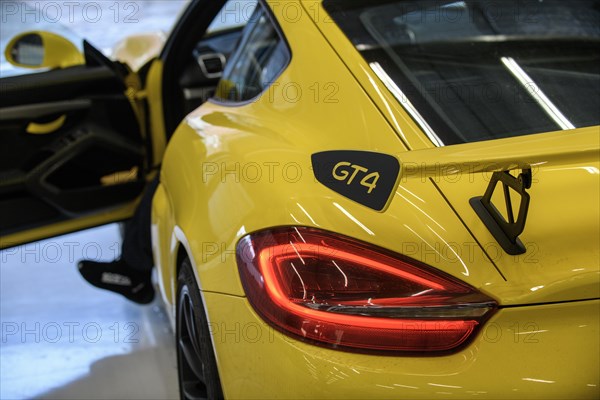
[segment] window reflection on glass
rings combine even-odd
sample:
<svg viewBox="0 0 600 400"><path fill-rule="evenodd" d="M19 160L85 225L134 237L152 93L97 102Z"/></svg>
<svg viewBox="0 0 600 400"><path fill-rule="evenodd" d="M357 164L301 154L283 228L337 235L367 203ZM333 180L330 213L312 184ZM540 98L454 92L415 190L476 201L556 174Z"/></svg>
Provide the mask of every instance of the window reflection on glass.
<svg viewBox="0 0 600 400"><path fill-rule="evenodd" d="M464 1L388 1L382 2L326 0L324 6L390 91L436 144L454 144L596 125L600 122L600 1L588 0L568 2L555 0L493 1L478 0Z"/></svg>
<svg viewBox="0 0 600 400"><path fill-rule="evenodd" d="M42 64L44 59L44 50L41 36L37 34L30 34L23 37L17 42L15 44L11 51L12 59L17 63L29 66L38 66Z"/></svg>

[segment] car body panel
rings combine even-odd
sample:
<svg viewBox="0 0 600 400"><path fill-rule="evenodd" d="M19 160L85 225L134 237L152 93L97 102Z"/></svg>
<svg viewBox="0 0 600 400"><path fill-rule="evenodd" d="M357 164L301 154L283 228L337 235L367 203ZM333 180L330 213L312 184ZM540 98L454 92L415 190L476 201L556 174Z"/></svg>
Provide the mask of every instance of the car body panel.
<svg viewBox="0 0 600 400"><path fill-rule="evenodd" d="M264 323L255 313L245 298L205 292L204 297L208 307L211 332L226 398L281 398L362 399L366 398L389 399L427 399L455 397L460 398L544 398L553 399L576 398L597 398L599 394L599 366L590 355L599 352L598 331L598 300L558 304L509 308L498 311L469 347L453 355L438 357L388 357L350 353L316 347L285 336Z"/></svg>
<svg viewBox="0 0 600 400"><path fill-rule="evenodd" d="M503 280L490 261L476 247L476 243L430 182L410 181L398 188L386 213L378 213L339 195L317 182L311 172L310 157L297 152L291 144L283 142L276 143L257 132L253 135L230 125L215 125L196 131L189 124L192 120L197 125L201 119L221 118L226 121L239 116L214 112L222 106L211 105L202 108L208 114L190 116L187 123L181 125L168 147L162 172L161 185L168 194L156 194L155 214L169 223L160 227L166 229L179 227L190 240L192 255L197 258L201 285L208 290L238 295L243 295L235 262L235 246L240 237L247 233L270 227L285 225L310 226L333 231L342 231L346 234L416 258L427 258L428 262L478 287L483 282L498 282ZM438 252L426 244L458 241L466 244L472 252L468 257L457 258L448 247ZM177 249L162 246L160 260L163 269L173 270ZM208 131L228 131L228 149L209 149L207 143L218 143L219 137L208 137ZM422 198L438 198L439 203L425 203ZM172 215L160 205L169 199L169 209ZM284 162L278 162L277 154L284 154ZM268 146L274 148L273 152L263 150ZM165 236L163 243L171 242ZM165 251L173 253L167 258ZM168 281L163 286L172 287Z"/></svg>
<svg viewBox="0 0 600 400"><path fill-rule="evenodd" d="M469 197L485 192L485 183L470 184L481 179L479 171L498 169L499 164L542 163L552 160L554 164L587 156L592 169L598 145L595 140L597 128L586 128L564 135L552 133L424 150L408 152L389 124L383 123L377 110L322 37L309 28L311 21L306 17L293 23L283 24L290 45L294 50L290 66L263 96L241 107L225 105L209 102L186 118L169 144L161 179L171 202L173 226L179 227L183 233L199 242L191 242L192 253L202 259L200 279L207 290L243 296L234 262L227 262L230 268L219 268L223 258L233 259L236 241L246 233L273 226L292 225L312 226L340 232L415 258L454 275L497 299L503 304L523 304L597 297L598 274L593 264L598 258L598 249L581 253L581 261L588 266L574 279L570 279L572 271L561 264L559 272L533 273L523 280L514 278L523 274L521 263L537 259L538 253L511 257L493 247L498 257L504 256L504 268L514 272L507 280L496 260L480 247L496 243L468 205ZM448 185L426 179L423 174L403 178L388 210L383 214L372 211L320 185L311 173L310 156L313 152L336 149L358 149L395 155L405 167L419 166L418 171L432 171L440 179L439 165L445 164L465 165L465 186L454 183L456 177L450 177ZM303 82L329 82L332 70L336 71L336 82L340 91L336 102L291 100L282 89ZM320 64L297 66L296 62L311 56L318 45L327 50L319 53ZM588 209L594 204L594 177L591 173L586 200ZM176 256L161 254L161 265L172 271ZM548 205L534 203L531 209L544 216ZM467 193L471 194L448 205L443 198ZM558 280L562 281L551 290L530 290ZM468 217L467 230L452 211L453 206L463 211L458 213L464 221ZM567 176L554 183L559 186L573 180ZM291 126L281 122L291 119L304 122ZM302 133L319 131L328 134L312 136ZM594 232L590 232L588 243L593 243ZM538 189L535 182L532 193ZM546 197L556 195L551 191Z"/></svg>
<svg viewBox="0 0 600 400"><path fill-rule="evenodd" d="M304 9L335 50L402 140L412 151L406 154L396 154L405 170L412 170L413 177L432 180L443 194L507 281L497 287L486 281L486 292L499 299L502 304L518 304L594 298L600 297L600 234L598 230L600 181L598 158L600 151L600 127L596 126L561 132L540 134L436 148L433 142L426 143L413 139L412 132L422 139L428 137L414 123L408 112L410 100L399 102L385 86L335 23L331 19L319 0L302 0ZM525 231L521 236L529 248L528 253L513 257L505 253L468 203L470 199L484 194L493 171L532 167L534 175L534 184L529 192L532 198ZM464 254L469 252L464 244L457 243L455 250ZM498 189L495 193L494 203L503 206ZM578 195L573 195L576 187Z"/></svg>
<svg viewBox="0 0 600 400"><path fill-rule="evenodd" d="M520 237L527 249L527 253L517 256L510 256L504 252L470 206L467 199L483 194L488 184L485 174L474 176L471 183L460 184L440 181L439 186L453 205L506 278L508 284L497 287L488 287L489 292L506 304L538 303L600 298L599 248L600 234L598 230L600 195L599 165L597 159L582 159L578 162L540 167L535 173L533 186L528 192L532 198L524 232Z"/></svg>
<svg viewBox="0 0 600 400"><path fill-rule="evenodd" d="M525 304L599 298L600 294L599 248L600 234L598 230L600 195L600 176L598 159L600 138L600 127L589 127L563 132L555 132L433 149L409 152L399 157L403 161L404 171L402 181L414 178L431 181L437 186L471 231L506 279L498 285L486 283L485 291L505 304ZM532 187L527 191L532 197L524 233L520 236L527 248L526 254L512 256L504 252L469 204L469 199L483 195L489 183L492 171L517 167L531 166L533 173ZM503 209L503 199L494 202ZM464 246L458 246L456 250L465 252Z"/></svg>
<svg viewBox="0 0 600 400"><path fill-rule="evenodd" d="M437 203L421 204L421 199L433 196L443 201L431 183L416 181L399 189L385 214L376 212L341 196L317 182L311 170L310 156L313 152L339 149L341 139L345 149L357 149L383 152L401 152L405 147L333 52L326 50L319 54L320 64L296 67L296 61L313 54L315 42L327 47L318 32L306 40L309 31L300 23L290 24L290 29L297 29L296 35L288 34L290 45L296 49L288 68L265 95L241 108L209 102L189 115L180 126L169 143L160 177L170 200L175 223L189 239L193 255L199 257L198 267L202 287L208 290L237 295L244 294L235 265L234 248L239 238L246 233L273 226L302 225L337 231L393 250L417 253L408 255L418 258L425 241L438 243L440 234L446 241L457 240L473 243L472 239L449 207ZM502 278L481 252L475 251L471 260L462 261L452 257L438 257L439 265L475 286ZM330 82L332 69L340 72L335 76L340 91L335 103L312 101L292 101L277 89L299 82L317 83ZM207 251L215 246L226 249L226 267L222 265L220 250L207 259ZM164 247L160 250L162 269L167 259ZM281 122L293 119L304 123L291 125ZM308 137L302 132L328 132ZM170 256L171 263L177 257Z"/></svg>
<svg viewBox="0 0 600 400"><path fill-rule="evenodd" d="M455 397L508 398L599 398L599 248L599 127L443 147L438 147L423 133L403 104L398 102L323 9L318 0L285 2L268 1L292 51L291 63L260 97L241 104L226 104L210 100L185 118L167 145L163 101L163 61L156 59L149 68L144 89L128 93L131 103L148 102L146 135L151 135L148 151L150 175L161 167L159 185L152 203L152 245L161 294L174 327L178 269L183 258L189 256L203 298L223 389L227 398L441 398ZM273 329L258 316L246 298L238 270L235 251L239 239L252 232L281 226L313 227L342 234L418 260L461 280L497 301L500 307L469 345L451 354L432 356L378 356L327 349L293 339ZM401 167L397 187L384 209L378 212L329 189L315 178L310 155L329 150L361 150L387 154L397 158ZM470 206L469 199L484 194L491 171L519 169L533 167L532 203L523 237L528 251L519 257L505 254ZM117 209L4 237L1 248L125 218L134 212L134 202Z"/></svg>
<svg viewBox="0 0 600 400"><path fill-rule="evenodd" d="M166 146L167 140L162 104L163 100L162 95L163 63L161 59L154 59L149 69L144 92L142 96L147 101L149 117L148 119L149 123L148 131L151 136L151 158L152 156L151 165L156 168L161 164Z"/></svg>
<svg viewBox="0 0 600 400"><path fill-rule="evenodd" d="M422 132L419 126L412 118L408 112L388 90L373 71L368 64L330 17L327 12L322 6L321 0L301 0L301 5L303 9L302 15L311 18L313 22L326 38L328 44L340 57L370 98L377 106L390 125L396 132L408 149L415 150L435 147L434 143ZM288 16L283 16L284 21L289 20Z"/></svg>
<svg viewBox="0 0 600 400"><path fill-rule="evenodd" d="M598 234L592 219L583 227L587 237L576 244L582 253L573 258L557 260L556 252L543 253L560 239L543 240L544 214L557 212L561 206L592 208L598 196L594 173L598 167L598 127L436 148L386 89L331 21L313 16L315 2L304 1L304 13L292 20L280 4L270 4L293 53L289 66L261 96L247 103L230 105L210 100L189 115L181 124L168 144L161 173L161 183L153 201L153 246L162 295L174 320L177 269L181 258L190 256L208 314L212 341L226 398L435 398L448 396L494 398L597 398L599 388L597 359L589 355L598 353L598 300L555 303L564 300L598 298L598 245L585 252ZM497 300L501 306L470 345L451 355L424 357L396 357L365 355L326 349L292 339L268 326L255 312L244 295L234 252L239 239L249 233L278 226L309 226L339 233L406 255L444 271ZM502 259L491 258L488 243L501 250L471 208L468 199L484 193L491 171L535 166L542 166L535 169L530 217L523 237L539 241L544 250L515 257L502 253ZM400 181L387 208L380 213L353 201L319 183L312 172L311 154L331 150L360 150L390 154L401 162ZM558 193L559 189L584 185L585 199ZM570 263L584 265L585 270L573 272ZM567 168L585 168L587 176L578 169L574 178ZM334 84L334 91L323 93L326 84ZM566 242L559 246L564 253L571 249ZM572 222L584 223L584 215ZM550 228L557 230L558 218ZM539 198L553 198L553 204ZM573 218L574 210L564 214Z"/></svg>
<svg viewBox="0 0 600 400"><path fill-rule="evenodd" d="M173 219L173 214L169 199L163 185L159 184L154 195L152 202L151 218L152 220L151 230L152 250L159 281L160 294L164 304L167 306L171 324L174 328L175 298L175 280L172 279L176 272L173 268L176 268L177 261L170 258L178 256L169 248L164 245L171 242L171 236L175 227Z"/></svg>

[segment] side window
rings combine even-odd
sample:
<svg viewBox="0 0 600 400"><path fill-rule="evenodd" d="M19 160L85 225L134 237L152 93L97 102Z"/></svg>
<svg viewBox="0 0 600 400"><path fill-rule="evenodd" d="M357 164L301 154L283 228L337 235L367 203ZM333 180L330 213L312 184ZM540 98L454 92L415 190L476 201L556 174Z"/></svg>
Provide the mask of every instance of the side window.
<svg viewBox="0 0 600 400"><path fill-rule="evenodd" d="M245 28L239 46L226 66L221 80L218 85L215 95L216 99L228 102L241 102L250 100L258 96L272 83L288 64L291 57L286 44L262 7L257 7L248 24Z"/></svg>

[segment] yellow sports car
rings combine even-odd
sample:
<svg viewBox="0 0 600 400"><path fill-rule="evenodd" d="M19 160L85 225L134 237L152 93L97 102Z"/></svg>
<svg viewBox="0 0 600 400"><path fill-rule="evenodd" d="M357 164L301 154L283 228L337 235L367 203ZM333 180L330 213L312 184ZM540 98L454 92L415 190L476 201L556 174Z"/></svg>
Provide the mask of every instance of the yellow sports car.
<svg viewBox="0 0 600 400"><path fill-rule="evenodd" d="M56 67L47 73L3 79L0 195L3 247L128 218L145 183L160 172L152 207L152 245L162 298L167 306L177 338L181 398L316 398L320 399L411 398L600 398L600 1L519 1L339 0L261 1L197 1L191 3L159 54L138 71L108 60L87 44L83 61L59 39L43 32L17 36L6 55L15 63ZM214 30L214 22L227 15L244 16L235 27ZM51 45L66 55L58 60L47 60Z"/></svg>

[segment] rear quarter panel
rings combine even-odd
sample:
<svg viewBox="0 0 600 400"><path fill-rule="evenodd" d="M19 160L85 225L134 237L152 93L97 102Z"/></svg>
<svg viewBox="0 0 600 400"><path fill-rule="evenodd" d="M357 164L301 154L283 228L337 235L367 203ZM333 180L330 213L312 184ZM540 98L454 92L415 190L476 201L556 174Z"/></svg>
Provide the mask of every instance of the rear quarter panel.
<svg viewBox="0 0 600 400"><path fill-rule="evenodd" d="M421 260L444 270L477 287L502 278L428 180L412 179L402 184L385 212L377 212L347 199L318 183L314 177L310 162L311 153L328 150L356 149L402 155L406 147L353 77L306 15L298 21L283 25L292 51L292 62L271 87L255 100L242 105L228 105L208 102L188 116L175 133L167 149L161 174L161 183L170 202L171 223L158 228L172 231L175 226L182 232L196 261L203 290L243 296L235 259L235 245L241 236L260 229L285 225L311 226L342 233ZM177 252L166 237L174 233L161 233L161 263L172 264L177 257L162 253ZM457 254L448 243L464 243L469 254ZM162 266L173 272L174 267Z"/></svg>
<svg viewBox="0 0 600 400"><path fill-rule="evenodd" d="M161 289L166 300L174 305L177 254L183 248L192 259L208 311L213 343L226 397L235 398L430 398L447 397L532 398L598 397L598 366L591 354L598 354L598 301L504 309L498 312L468 347L455 354L441 357L380 357L327 350L294 340L270 329L253 311L244 296L235 259L235 247L240 237L257 230L284 225L310 226L337 232L413 257L444 271L489 294L487 288L506 284L503 278L429 180L418 177L402 180L386 211L379 213L347 199L316 182L310 163L310 154L322 150L356 149L394 154L401 160L408 148L306 16L283 26L292 50L292 62L267 92L253 102L235 106L209 102L190 114L177 130L166 151L159 188L153 204L153 232L155 257L161 271ZM561 360L574 368L559 366Z"/></svg>

